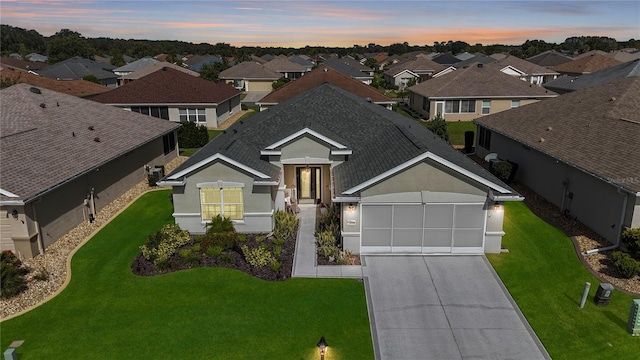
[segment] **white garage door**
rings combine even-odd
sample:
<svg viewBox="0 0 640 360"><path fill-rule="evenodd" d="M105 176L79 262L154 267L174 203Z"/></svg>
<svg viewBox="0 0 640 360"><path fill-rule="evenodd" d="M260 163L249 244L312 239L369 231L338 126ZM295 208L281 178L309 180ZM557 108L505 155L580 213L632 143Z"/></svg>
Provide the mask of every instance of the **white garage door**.
<svg viewBox="0 0 640 360"><path fill-rule="evenodd" d="M483 253L485 218L484 204L385 204L375 205L367 204L362 206L361 252L365 253Z"/></svg>

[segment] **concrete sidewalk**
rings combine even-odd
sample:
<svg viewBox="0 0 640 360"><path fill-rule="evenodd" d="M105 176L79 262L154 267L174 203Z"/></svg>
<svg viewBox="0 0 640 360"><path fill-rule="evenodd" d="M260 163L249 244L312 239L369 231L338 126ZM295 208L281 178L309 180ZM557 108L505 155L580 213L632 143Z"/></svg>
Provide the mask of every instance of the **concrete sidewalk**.
<svg viewBox="0 0 640 360"><path fill-rule="evenodd" d="M300 222L295 252L292 277L321 278L363 278L362 267L359 265L338 265L318 266L316 259L315 233L317 205L299 204L300 211L298 215Z"/></svg>

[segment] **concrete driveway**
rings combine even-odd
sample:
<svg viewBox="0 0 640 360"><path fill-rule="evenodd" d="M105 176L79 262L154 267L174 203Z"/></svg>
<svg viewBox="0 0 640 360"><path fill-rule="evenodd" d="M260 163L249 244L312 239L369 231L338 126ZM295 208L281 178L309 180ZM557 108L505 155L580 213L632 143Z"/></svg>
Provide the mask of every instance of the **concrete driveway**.
<svg viewBox="0 0 640 360"><path fill-rule="evenodd" d="M397 359L417 360L439 359L551 359L546 352L484 256L364 256L363 273L376 356L380 360Z"/></svg>

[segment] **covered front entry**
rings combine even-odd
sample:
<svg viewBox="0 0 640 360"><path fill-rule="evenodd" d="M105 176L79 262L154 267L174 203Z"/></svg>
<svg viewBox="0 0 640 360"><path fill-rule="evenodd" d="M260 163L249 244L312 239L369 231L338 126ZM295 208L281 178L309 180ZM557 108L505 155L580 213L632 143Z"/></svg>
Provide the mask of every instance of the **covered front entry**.
<svg viewBox="0 0 640 360"><path fill-rule="evenodd" d="M484 236L486 224L486 213L483 203L430 203L426 204L362 204L362 214L361 245L360 250L362 254L381 253L449 253L480 254L484 253Z"/></svg>

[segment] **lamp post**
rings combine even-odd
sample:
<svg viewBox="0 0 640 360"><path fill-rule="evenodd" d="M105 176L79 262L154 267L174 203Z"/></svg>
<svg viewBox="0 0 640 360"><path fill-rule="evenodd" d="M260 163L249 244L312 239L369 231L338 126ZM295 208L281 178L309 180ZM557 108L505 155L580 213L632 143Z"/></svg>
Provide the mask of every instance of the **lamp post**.
<svg viewBox="0 0 640 360"><path fill-rule="evenodd" d="M321 360L324 360L324 356L325 356L328 345L325 340L324 336L323 335L317 345L319 349Z"/></svg>

